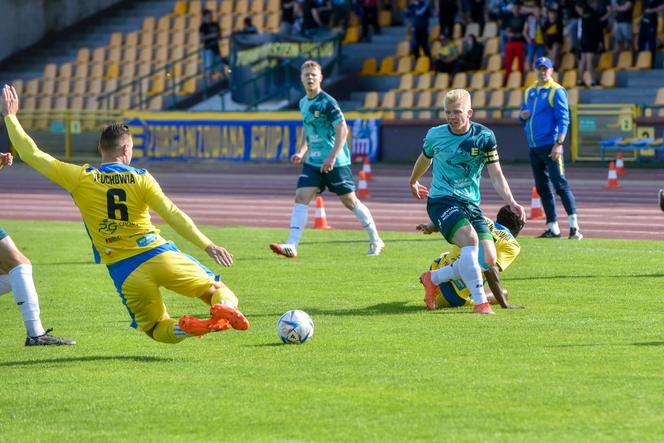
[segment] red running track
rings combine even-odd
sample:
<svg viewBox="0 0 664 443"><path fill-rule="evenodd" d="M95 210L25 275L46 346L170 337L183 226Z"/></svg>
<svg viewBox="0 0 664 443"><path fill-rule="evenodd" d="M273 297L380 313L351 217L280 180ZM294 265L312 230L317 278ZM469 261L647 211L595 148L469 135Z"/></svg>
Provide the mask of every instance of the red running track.
<svg viewBox="0 0 664 443"><path fill-rule="evenodd" d="M148 167L174 202L199 224L218 226L249 226L283 228L286 236L299 168L291 165L222 163L177 164L173 163L148 163L137 167ZM664 187L664 174L659 170L628 170L627 175L620 178L621 189L607 190L607 169L579 167L568 169L567 174L577 201L579 222L585 238L642 239L664 240L664 214L660 211L657 200L658 190ZM0 172L0 193L2 200L1 219L79 221L80 215L70 196L59 187L24 165L15 165ZM428 221L424 202L412 198L407 187L411 166L379 165L373 165L375 179L369 182L370 198L365 201L372 212L380 230L413 231L416 224ZM503 168L514 194L519 202L529 209L533 179L528 165L510 165ZM328 222L337 229L360 229L354 216L342 206L332 193L324 194ZM502 203L486 177L482 183L482 210L493 217ZM545 229L544 220L529 221L524 229L523 235L537 235ZM567 216L559 203L559 221L564 233L567 229ZM310 210L310 223L313 223L313 203ZM426 177L421 181L427 185L431 179ZM355 174L361 166L353 166Z"/></svg>

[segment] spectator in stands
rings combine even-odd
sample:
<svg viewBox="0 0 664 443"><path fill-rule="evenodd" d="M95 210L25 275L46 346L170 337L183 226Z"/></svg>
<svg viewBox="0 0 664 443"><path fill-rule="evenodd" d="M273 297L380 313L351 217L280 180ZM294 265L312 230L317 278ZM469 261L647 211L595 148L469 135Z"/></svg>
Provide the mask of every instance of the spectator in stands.
<svg viewBox="0 0 664 443"><path fill-rule="evenodd" d="M479 31L481 36L487 17L488 13L486 6L487 6L487 1L483 0L464 0L463 3L464 3L463 7L465 15L465 23L479 23Z"/></svg>
<svg viewBox="0 0 664 443"><path fill-rule="evenodd" d="M563 43L563 25L562 16L559 10L554 8L548 8L542 22L542 26L544 37L545 46L548 52L548 57L553 61L554 65L558 65L561 60L561 50Z"/></svg>
<svg viewBox="0 0 664 443"><path fill-rule="evenodd" d="M581 5L576 5L577 12L581 18L580 33L580 56L578 70L577 84L580 86L585 83L583 77L584 73L588 70L590 79L590 85L592 86L600 84L595 77L594 66L593 61L594 57L600 53L603 46L603 28L601 22L602 17L597 0L590 0L586 3Z"/></svg>
<svg viewBox="0 0 664 443"><path fill-rule="evenodd" d="M517 0L513 4L511 10L511 14L507 20L506 34L505 55L506 82L508 80L512 69L512 65L514 58L518 59L519 70L523 73L524 67L524 61L526 53L526 42L524 36L524 30L526 19L521 10L523 1Z"/></svg>
<svg viewBox="0 0 664 443"><path fill-rule="evenodd" d="M574 52L578 52L579 48L579 21L580 17L576 7L578 2L574 0L562 0L563 17L567 28L567 35L570 41L571 50Z"/></svg>
<svg viewBox="0 0 664 443"><path fill-rule="evenodd" d="M244 26L240 32L238 33L249 35L254 34L258 34L259 32L257 28L253 23L252 18L251 16L248 16L244 18Z"/></svg>
<svg viewBox="0 0 664 443"><path fill-rule="evenodd" d="M297 4L296 0L282 0L281 5L281 19L280 32L287 35L292 34L295 20L295 14L294 10Z"/></svg>
<svg viewBox="0 0 664 443"><path fill-rule="evenodd" d="M410 21L411 33L411 54L417 59L420 55L420 49L431 60L431 53L429 43L429 23L431 15L430 6L428 0L411 0L406 11L406 15Z"/></svg>
<svg viewBox="0 0 664 443"><path fill-rule="evenodd" d="M633 51L632 18L634 2L629 0L612 0L616 2L614 6L615 16L615 48L616 52L625 51Z"/></svg>
<svg viewBox="0 0 664 443"><path fill-rule="evenodd" d="M374 34L378 35L382 33L378 21L378 12L380 8L380 0L360 0L362 5L362 41L369 42L371 41L371 37L369 34L369 25L372 25L374 30Z"/></svg>
<svg viewBox="0 0 664 443"><path fill-rule="evenodd" d="M313 0L312 9L312 15L315 21L319 28L327 28L330 21L330 16L332 9L331 4L329 0Z"/></svg>
<svg viewBox="0 0 664 443"><path fill-rule="evenodd" d="M457 13L461 10L460 0L436 0L435 15L439 16L440 33L445 34L452 39L454 26L456 22Z"/></svg>
<svg viewBox="0 0 664 443"><path fill-rule="evenodd" d="M535 65L537 81L527 87L524 95L525 99L519 115L519 120L524 126L524 130L528 143L530 160L537 190L541 198L543 209L546 215L547 229L539 238L560 238L561 235L557 220L555 197L552 192L551 185L560 197L568 217L570 229L568 239L580 241L583 237L580 232L577 217L575 199L564 175L563 160L563 146L569 126L569 114L567 94L564 88L552 80L553 64L550 59L543 57L536 60Z"/></svg>
<svg viewBox="0 0 664 443"><path fill-rule="evenodd" d="M203 56L204 68L207 81L209 81L216 76L222 76L224 72L222 67L225 62L220 55L219 42L221 35L221 29L218 23L214 22L212 18L212 11L205 9L202 15L202 22L199 28L199 32L200 42L203 48Z"/></svg>
<svg viewBox="0 0 664 443"><path fill-rule="evenodd" d="M652 59L654 63L657 49L657 35L658 15L664 13L664 0L643 0L643 12L639 24L638 50L640 51L650 50L652 54Z"/></svg>
<svg viewBox="0 0 664 443"><path fill-rule="evenodd" d="M541 17L542 13L540 7L533 7L530 14L527 17L524 27L524 31L523 33L527 43L527 54L525 62L525 70L531 70L535 59L545 56L544 36L542 29L542 21Z"/></svg>
<svg viewBox="0 0 664 443"><path fill-rule="evenodd" d="M434 54L433 67L436 72L451 73L457 60L459 55L457 50L456 45L452 44L447 34L440 33L439 40L441 44L438 53Z"/></svg>
<svg viewBox="0 0 664 443"><path fill-rule="evenodd" d="M305 0L296 0L293 7L293 11L294 17L292 33L295 34L299 34L303 33L304 29L304 6Z"/></svg>
<svg viewBox="0 0 664 443"><path fill-rule="evenodd" d="M482 68L484 47L477 39L477 37L471 34L464 38L463 43L463 52L453 67L452 74L469 71L479 70Z"/></svg>
<svg viewBox="0 0 664 443"><path fill-rule="evenodd" d="M352 6L352 0L331 0L332 8L332 27L341 27L345 32L347 29L350 21L350 17Z"/></svg>

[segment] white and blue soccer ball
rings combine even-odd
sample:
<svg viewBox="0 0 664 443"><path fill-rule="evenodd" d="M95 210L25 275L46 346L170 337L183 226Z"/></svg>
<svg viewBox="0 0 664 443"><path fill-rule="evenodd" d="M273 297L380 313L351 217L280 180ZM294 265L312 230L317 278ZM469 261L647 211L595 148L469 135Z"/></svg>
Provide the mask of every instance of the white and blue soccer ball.
<svg viewBox="0 0 664 443"><path fill-rule="evenodd" d="M306 312L299 310L289 310L281 316L277 323L277 332L280 339L287 344L303 344L314 335L314 324L311 318Z"/></svg>

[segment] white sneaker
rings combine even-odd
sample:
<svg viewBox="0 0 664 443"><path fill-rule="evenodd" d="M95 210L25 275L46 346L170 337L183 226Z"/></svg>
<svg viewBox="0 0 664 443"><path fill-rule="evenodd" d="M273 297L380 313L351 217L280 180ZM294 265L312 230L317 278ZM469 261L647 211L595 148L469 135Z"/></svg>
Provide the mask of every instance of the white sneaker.
<svg viewBox="0 0 664 443"><path fill-rule="evenodd" d="M371 242L369 246L369 249L367 253L368 256L377 256L381 254L384 249L385 245L383 241L379 239L375 242Z"/></svg>
<svg viewBox="0 0 664 443"><path fill-rule="evenodd" d="M274 243L270 245L270 249L275 253L284 256L288 258L293 258L297 257L297 251L295 246L291 244L280 244Z"/></svg>

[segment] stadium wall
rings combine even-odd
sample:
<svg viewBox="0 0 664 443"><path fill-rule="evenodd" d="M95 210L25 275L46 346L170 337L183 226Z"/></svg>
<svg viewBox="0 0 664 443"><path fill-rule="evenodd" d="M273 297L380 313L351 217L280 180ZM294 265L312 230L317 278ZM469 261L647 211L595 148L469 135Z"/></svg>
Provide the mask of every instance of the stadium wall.
<svg viewBox="0 0 664 443"><path fill-rule="evenodd" d="M35 44L50 32L60 31L104 9L121 2L120 0L2 0L3 12L0 16L0 27L3 37L0 41L0 61L20 50Z"/></svg>

